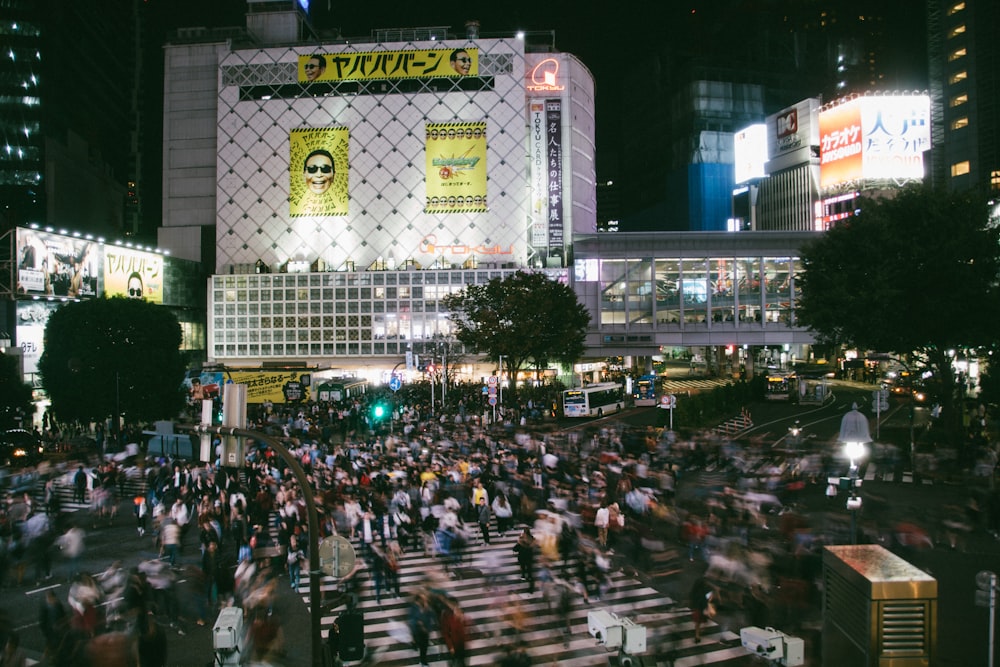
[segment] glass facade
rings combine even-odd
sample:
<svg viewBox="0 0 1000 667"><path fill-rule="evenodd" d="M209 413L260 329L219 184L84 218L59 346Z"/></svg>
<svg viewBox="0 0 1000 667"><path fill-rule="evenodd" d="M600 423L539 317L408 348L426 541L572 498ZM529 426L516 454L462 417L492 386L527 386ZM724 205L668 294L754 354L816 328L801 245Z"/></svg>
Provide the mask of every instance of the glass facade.
<svg viewBox="0 0 1000 667"><path fill-rule="evenodd" d="M481 284L513 274L514 270L422 270L418 271L350 272L216 275L211 277L209 332L210 356L216 359L306 357L398 356L410 350L419 354L425 345L452 336L451 323L441 301L448 294L460 291L470 284ZM460 344L452 343L456 353L464 352Z"/></svg>
<svg viewBox="0 0 1000 667"><path fill-rule="evenodd" d="M802 269L801 261L795 257L705 257L688 258L599 259L600 326L653 325L699 330L727 328L795 327L794 306L797 295L795 281Z"/></svg>

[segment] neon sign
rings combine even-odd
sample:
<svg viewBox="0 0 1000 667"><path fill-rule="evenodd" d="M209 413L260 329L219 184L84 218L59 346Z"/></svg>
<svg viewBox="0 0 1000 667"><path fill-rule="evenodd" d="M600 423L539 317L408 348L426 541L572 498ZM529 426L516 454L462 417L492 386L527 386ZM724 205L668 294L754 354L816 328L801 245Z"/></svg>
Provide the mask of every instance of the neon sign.
<svg viewBox="0 0 1000 667"><path fill-rule="evenodd" d="M559 62L553 58L547 58L536 65L531 71L529 78L529 82L526 87L528 91L560 91L565 90L565 86L558 84Z"/></svg>

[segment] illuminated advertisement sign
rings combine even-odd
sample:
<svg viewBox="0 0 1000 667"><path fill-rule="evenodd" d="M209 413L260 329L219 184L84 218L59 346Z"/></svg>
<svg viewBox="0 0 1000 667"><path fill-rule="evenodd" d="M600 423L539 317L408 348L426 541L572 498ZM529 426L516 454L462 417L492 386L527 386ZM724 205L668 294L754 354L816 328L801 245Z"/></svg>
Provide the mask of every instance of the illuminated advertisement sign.
<svg viewBox="0 0 1000 667"><path fill-rule="evenodd" d="M821 169L820 186L825 188L861 179L918 179L924 176L923 153L930 148L929 96L924 95L886 95L860 97L819 112Z"/></svg>
<svg viewBox="0 0 1000 667"><path fill-rule="evenodd" d="M544 247L547 241L548 211L548 203L546 157L545 104L543 100L529 102L530 172L529 176L531 188L530 210L531 216L531 241L533 246L537 248Z"/></svg>
<svg viewBox="0 0 1000 667"><path fill-rule="evenodd" d="M29 229L17 228L17 277L16 294L23 295L55 296L73 298L96 297L98 288L99 254L99 243L92 241Z"/></svg>
<svg viewBox="0 0 1000 667"><path fill-rule="evenodd" d="M289 183L290 215L294 217L314 216L319 217L348 215L349 133L347 128L326 128L322 129L294 130L290 132Z"/></svg>
<svg viewBox="0 0 1000 667"><path fill-rule="evenodd" d="M23 359L23 371L26 376L38 372L38 363L44 348L44 333L49 317L61 304L57 302L30 300L16 303L16 336L17 344L21 351Z"/></svg>
<svg viewBox="0 0 1000 667"><path fill-rule="evenodd" d="M154 303L163 303L164 265L163 257L159 255L116 246L105 246L104 261L104 296L124 296L130 298L141 298Z"/></svg>
<svg viewBox="0 0 1000 667"><path fill-rule="evenodd" d="M754 179L766 177L765 165L767 158L767 129L765 124L755 124L737 132L734 136L735 183L741 183Z"/></svg>
<svg viewBox="0 0 1000 667"><path fill-rule="evenodd" d="M426 144L426 171L425 176L426 192L425 213L484 212L488 209L486 167L487 135L485 122L466 123L428 123L425 128Z"/></svg>
<svg viewBox="0 0 1000 667"><path fill-rule="evenodd" d="M549 100L545 102L546 114L546 141L548 184L548 240L550 248L562 248L564 240L563 207L563 195L562 132L562 123L561 102L557 100Z"/></svg>
<svg viewBox="0 0 1000 667"><path fill-rule="evenodd" d="M555 58L549 57L530 67L527 72L527 76L526 89L530 92L557 92L565 90L565 86L561 82L561 78L559 74L560 62Z"/></svg>
<svg viewBox="0 0 1000 667"><path fill-rule="evenodd" d="M344 52L332 54L317 53L298 56L298 79L300 83L397 79L474 76L478 75L478 48L461 48L365 52Z"/></svg>

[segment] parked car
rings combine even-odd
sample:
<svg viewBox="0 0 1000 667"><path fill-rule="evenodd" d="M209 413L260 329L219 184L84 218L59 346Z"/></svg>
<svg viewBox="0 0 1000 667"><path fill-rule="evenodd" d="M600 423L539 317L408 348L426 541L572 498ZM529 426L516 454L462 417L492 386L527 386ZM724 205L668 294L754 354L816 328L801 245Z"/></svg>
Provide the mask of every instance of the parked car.
<svg viewBox="0 0 1000 667"><path fill-rule="evenodd" d="M44 448L40 438L35 433L22 429L9 429L4 431L0 440L0 465L7 466L16 469L26 466L38 464L43 459Z"/></svg>

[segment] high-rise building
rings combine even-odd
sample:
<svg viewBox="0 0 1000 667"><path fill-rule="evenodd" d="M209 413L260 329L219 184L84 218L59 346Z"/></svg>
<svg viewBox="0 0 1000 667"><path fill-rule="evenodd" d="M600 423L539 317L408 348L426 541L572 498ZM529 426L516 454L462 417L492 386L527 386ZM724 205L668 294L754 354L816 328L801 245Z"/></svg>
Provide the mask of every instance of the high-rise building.
<svg viewBox="0 0 1000 667"><path fill-rule="evenodd" d="M13 0L0 5L0 43L5 57L0 60L0 125L3 129L3 144L0 148L0 191L5 227L33 223L110 235L122 233L130 160L130 94L134 62L132 21L134 6L129 2L106 3L95 0L72 2Z"/></svg>
<svg viewBox="0 0 1000 667"><path fill-rule="evenodd" d="M807 98L832 99L873 90L926 88L920 39L911 38L914 27L920 33L922 14L900 0L832 2L828 0L759 2L734 0L687 7L661 24L665 36L650 45L636 45L636 67L626 71L622 99L622 180L623 229L666 230L726 230L731 216L734 157L732 148L735 133Z"/></svg>
<svg viewBox="0 0 1000 667"><path fill-rule="evenodd" d="M996 31L1000 21L1000 6L991 0L928 0L928 35L932 101L933 177L936 183L962 189L972 187L986 188L995 193L1000 191L1000 73L997 65L1000 60L1000 47L996 39Z"/></svg>

